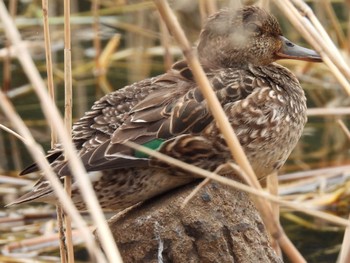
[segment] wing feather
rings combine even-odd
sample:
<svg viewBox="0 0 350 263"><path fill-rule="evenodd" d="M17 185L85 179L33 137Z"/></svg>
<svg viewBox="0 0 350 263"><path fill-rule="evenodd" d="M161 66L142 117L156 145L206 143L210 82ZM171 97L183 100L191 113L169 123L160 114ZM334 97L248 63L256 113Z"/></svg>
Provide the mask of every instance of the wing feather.
<svg viewBox="0 0 350 263"><path fill-rule="evenodd" d="M184 61L175 64L172 70L160 76L139 82L107 95L95 103L91 110L73 126L73 140L78 150L86 169L90 171L134 167L146 167L150 165L150 159L135 157L134 151L123 145L124 141L131 141L140 144L144 144L156 139L161 139L165 141L164 148L168 141L175 141L185 135L191 137L199 136L208 125L212 122L213 118L201 93L193 79L192 72ZM206 72L220 101L223 105L244 99L254 90L254 77L246 71L232 69L225 72ZM48 156L49 160L56 169L59 175L65 175L70 174L66 161L63 160L61 152ZM206 142L198 147L201 141L197 138L195 144L199 153L200 147L208 151L213 147ZM23 174L34 169L29 167ZM176 155L173 150L167 153ZM180 146L174 148L180 150Z"/></svg>

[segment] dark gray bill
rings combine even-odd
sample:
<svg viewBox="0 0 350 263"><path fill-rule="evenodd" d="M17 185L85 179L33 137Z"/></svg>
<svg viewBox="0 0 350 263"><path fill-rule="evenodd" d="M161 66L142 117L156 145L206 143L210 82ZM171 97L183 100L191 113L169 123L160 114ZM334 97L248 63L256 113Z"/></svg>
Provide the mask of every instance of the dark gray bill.
<svg viewBox="0 0 350 263"><path fill-rule="evenodd" d="M276 53L277 59L292 59L308 61L315 62L322 62L322 58L321 57L316 51L299 46L295 44L283 36L279 36L282 42L282 46L280 50Z"/></svg>

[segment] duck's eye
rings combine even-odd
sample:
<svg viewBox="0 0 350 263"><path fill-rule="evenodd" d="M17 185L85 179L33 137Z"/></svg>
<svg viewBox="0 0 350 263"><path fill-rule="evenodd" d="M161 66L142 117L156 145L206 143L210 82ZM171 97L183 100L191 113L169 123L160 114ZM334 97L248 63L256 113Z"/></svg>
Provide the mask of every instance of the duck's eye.
<svg viewBox="0 0 350 263"><path fill-rule="evenodd" d="M246 25L245 29L249 32L257 35L261 35L262 33L262 32L261 28L257 25L253 23L249 23L251 24Z"/></svg>

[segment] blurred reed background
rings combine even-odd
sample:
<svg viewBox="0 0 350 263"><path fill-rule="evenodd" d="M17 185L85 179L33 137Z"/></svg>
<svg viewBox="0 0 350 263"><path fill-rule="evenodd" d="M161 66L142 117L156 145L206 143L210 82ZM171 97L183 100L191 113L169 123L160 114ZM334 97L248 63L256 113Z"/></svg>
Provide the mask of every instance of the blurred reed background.
<svg viewBox="0 0 350 263"><path fill-rule="evenodd" d="M73 102L73 121L82 116L85 111L89 109L94 101L106 93L121 88L130 83L164 72L173 62L182 56L181 51L167 32L152 1L122 0L101 0L97 1L71 0ZM278 61L293 71L299 79L307 95L309 110L309 119L302 138L280 174L280 193L285 199L302 201L313 207L346 217L349 213L350 160L349 155L350 138L342 125L350 126L350 100L335 77L324 64L311 64L299 61ZM55 236L38 241L31 241L30 238L55 233L55 208L47 205L34 205L6 209L0 208L0 245L7 245L11 252L20 248L14 241L28 240L28 254L38 262L57 261L59 256ZM3 28L0 23L0 86L10 99L38 142L46 149L50 148L50 130L33 89L16 58L13 49L5 36ZM289 236L309 262L335 262L342 242L344 228L332 226L321 220L305 216L290 210L282 208L282 221ZM33 161L22 143L13 136L0 129L0 204L6 204L29 189L38 177L17 178L18 172ZM41 1L29 0L10 0L5 2L15 20L15 23L43 78L46 79L46 68ZM346 60L350 62L350 1L332 0L311 0L305 2L311 7L323 26ZM190 1L180 0L170 2L191 42L195 43L205 17L219 8L232 7L240 4L238 0L206 0ZM63 41L64 33L62 0L49 0L49 11L53 64L54 85L56 92L56 103L60 110L64 112L64 86ZM243 4L260 4L271 10L277 17L282 26L284 34L293 42L307 45L304 39L272 1L242 1ZM23 254L16 259L12 256L0 256L0 262L20 262L24 258ZM85 250L78 250L77 262L86 262ZM0 123L11 128L11 125L0 110ZM75 243L79 245L79 238L75 238Z"/></svg>

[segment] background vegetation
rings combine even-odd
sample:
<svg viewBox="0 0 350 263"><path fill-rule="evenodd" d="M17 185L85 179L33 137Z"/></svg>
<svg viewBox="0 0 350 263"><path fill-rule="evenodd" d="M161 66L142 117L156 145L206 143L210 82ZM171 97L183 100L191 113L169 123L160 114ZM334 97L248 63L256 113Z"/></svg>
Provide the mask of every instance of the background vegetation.
<svg viewBox="0 0 350 263"><path fill-rule="evenodd" d="M73 110L73 120L81 117L94 101L106 93L123 87L128 84L164 72L174 61L183 55L173 39L168 35L152 1L101 0L97 1L71 0ZM280 193L285 199L302 201L313 207L346 217L349 213L349 138L343 125L349 127L350 100L339 81L325 64L312 64L296 61L279 61L296 74L305 90L308 99L309 119L302 138L280 174ZM0 233L3 255L0 262L20 262L27 257L43 262L59 260L58 254L54 207L46 205L30 205L0 209ZM45 119L38 99L20 64L0 24L0 86L14 105L35 138L45 149L49 149L51 142L50 129ZM304 216L291 210L282 208L282 221L289 236L309 262L335 262L342 242L344 229L330 224L322 220ZM0 129L0 201L4 205L29 189L39 176L35 175L24 178L17 177L18 172L33 161L23 144L12 135ZM21 36L43 78L47 79L41 1L4 1L13 15L16 27L20 30ZM349 1L331 0L311 1L307 2L349 65L350 33ZM56 96L55 100L59 109L64 113L64 42L63 1L49 0L49 10L53 65L53 73ZM234 7L240 4L238 0L212 0L184 1L170 1L188 38L195 43L205 17L215 8ZM278 17L285 35L294 42L306 46L305 36L296 30L280 9L275 6L273 1L241 1L245 4L263 4ZM0 110L0 123L8 127L13 126ZM77 261L87 261L84 250L77 250ZM26 242L23 249L15 244L19 240ZM45 234L47 238L31 239ZM75 244L81 243L81 239L75 237Z"/></svg>

